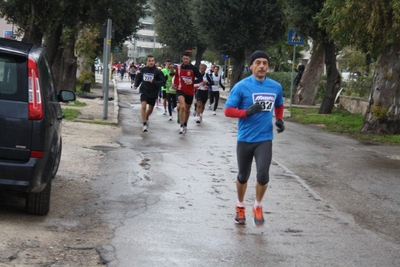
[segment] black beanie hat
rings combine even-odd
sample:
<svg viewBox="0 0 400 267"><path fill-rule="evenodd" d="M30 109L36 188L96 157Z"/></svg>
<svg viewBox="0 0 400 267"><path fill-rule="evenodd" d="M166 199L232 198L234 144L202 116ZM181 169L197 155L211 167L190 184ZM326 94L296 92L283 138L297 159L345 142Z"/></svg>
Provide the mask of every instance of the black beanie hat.
<svg viewBox="0 0 400 267"><path fill-rule="evenodd" d="M260 50L256 50L258 51L253 52L250 57L250 62L249 66L251 66L255 59L260 58L264 58L268 60L269 63L269 56L264 52Z"/></svg>

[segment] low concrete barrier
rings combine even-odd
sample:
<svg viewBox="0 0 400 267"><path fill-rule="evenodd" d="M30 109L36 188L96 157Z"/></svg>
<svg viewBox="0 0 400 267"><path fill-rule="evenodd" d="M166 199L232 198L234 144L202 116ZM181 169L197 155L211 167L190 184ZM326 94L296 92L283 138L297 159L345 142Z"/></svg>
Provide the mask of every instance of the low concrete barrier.
<svg viewBox="0 0 400 267"><path fill-rule="evenodd" d="M341 108L345 109L351 113L354 114L360 114L365 115L367 110L368 104L369 104L368 100L364 98L345 96L339 96L339 103L341 107ZM290 106L300 108L319 108L319 104L317 105L312 106L298 105L293 104ZM228 90L222 91L221 89L220 93L220 97L223 99L227 99L229 92ZM291 116L290 111L286 110L285 109L284 117L289 117ZM287 102L285 102L285 107L287 108L291 105Z"/></svg>
<svg viewBox="0 0 400 267"><path fill-rule="evenodd" d="M368 105L369 103L367 99L357 97L341 96L340 95L339 100L340 106L348 111L353 114L360 114L365 115L367 110Z"/></svg>

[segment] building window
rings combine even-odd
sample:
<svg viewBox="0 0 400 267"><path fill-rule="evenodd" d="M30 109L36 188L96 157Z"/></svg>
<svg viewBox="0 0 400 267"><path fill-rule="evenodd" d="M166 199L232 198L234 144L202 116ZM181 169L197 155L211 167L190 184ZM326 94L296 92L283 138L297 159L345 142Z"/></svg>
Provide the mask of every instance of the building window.
<svg viewBox="0 0 400 267"><path fill-rule="evenodd" d="M142 29L147 30L154 30L154 26L150 24L142 24Z"/></svg>

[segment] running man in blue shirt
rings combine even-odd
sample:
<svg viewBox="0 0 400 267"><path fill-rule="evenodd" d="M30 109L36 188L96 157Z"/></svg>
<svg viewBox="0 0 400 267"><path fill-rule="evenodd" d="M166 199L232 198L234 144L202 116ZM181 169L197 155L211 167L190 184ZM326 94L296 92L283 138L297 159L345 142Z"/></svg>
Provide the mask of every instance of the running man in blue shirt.
<svg viewBox="0 0 400 267"><path fill-rule="evenodd" d="M232 89L226 102L224 112L227 117L238 118L237 149L237 153L238 173L236 182L238 202L236 206L236 213L235 222L239 224L245 224L245 208L244 199L247 187L247 182L250 175L253 158L255 159L257 172L256 193L255 202L253 207L254 219L254 224L261 227L264 223L264 220L261 202L268 186L269 178L269 171L272 158L273 122L273 110L275 112L277 132L280 133L284 131L283 113L284 109L282 86L277 82L267 77L269 58L265 52L261 51L255 51L250 57L250 68L252 75L238 82Z"/></svg>

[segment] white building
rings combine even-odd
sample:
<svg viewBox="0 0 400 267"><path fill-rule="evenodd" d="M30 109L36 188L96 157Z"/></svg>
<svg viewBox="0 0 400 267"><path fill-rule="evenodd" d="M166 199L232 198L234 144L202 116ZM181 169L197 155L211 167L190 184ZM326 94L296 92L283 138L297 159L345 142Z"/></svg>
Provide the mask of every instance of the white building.
<svg viewBox="0 0 400 267"><path fill-rule="evenodd" d="M0 33L2 38L13 38L13 35L15 30L14 25L10 24L8 24L6 20L4 18L0 18Z"/></svg>
<svg viewBox="0 0 400 267"><path fill-rule="evenodd" d="M136 62L139 58L144 57L148 55L153 53L154 49L160 48L163 46L157 42L157 35L155 31L154 22L154 18L151 11L147 11L146 17L140 19L139 21L141 25L141 29L136 33L137 37L131 41L126 42L128 49L128 58Z"/></svg>

